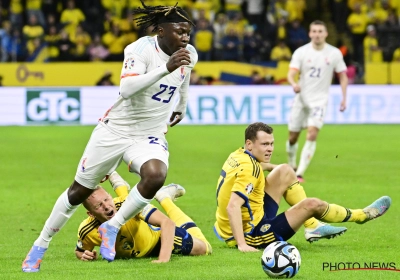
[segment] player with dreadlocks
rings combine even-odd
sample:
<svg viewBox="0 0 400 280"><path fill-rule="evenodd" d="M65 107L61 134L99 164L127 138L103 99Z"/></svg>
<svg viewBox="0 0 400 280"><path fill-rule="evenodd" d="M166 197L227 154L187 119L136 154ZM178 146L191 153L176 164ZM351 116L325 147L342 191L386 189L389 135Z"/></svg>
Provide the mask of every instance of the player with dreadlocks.
<svg viewBox="0 0 400 280"><path fill-rule="evenodd" d="M22 264L23 272L35 272L39 271L42 260L52 238L62 228L79 206L94 190L99 182L118 167L122 160L127 164L130 171L139 174L141 178L138 184L134 187L117 213L107 213L111 219L101 225L98 230L102 238L100 252L103 258L113 262L115 255L115 240L120 227L137 214L150 202L156 193L163 185L167 175L169 151L165 135L167 131L166 121L174 103L176 105L169 120L171 128L185 117L190 76L191 71L198 59L197 53L193 46L188 44L193 24L186 12L178 6L147 6L141 1L143 7L134 9L134 14L144 14L136 19L141 26L154 26L157 35L143 37L125 47L120 84L120 95L112 107L106 112L93 132L78 166L74 182L58 199L38 238ZM179 102L174 102L174 97L179 93Z"/></svg>

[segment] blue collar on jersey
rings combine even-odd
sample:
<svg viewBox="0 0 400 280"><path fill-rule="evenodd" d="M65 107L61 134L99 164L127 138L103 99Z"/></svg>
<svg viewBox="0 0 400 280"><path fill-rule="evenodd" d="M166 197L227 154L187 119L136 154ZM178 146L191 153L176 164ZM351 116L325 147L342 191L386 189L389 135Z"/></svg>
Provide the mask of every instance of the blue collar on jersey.
<svg viewBox="0 0 400 280"><path fill-rule="evenodd" d="M256 160L258 163L258 160L250 153L252 152L250 152L246 150L243 152L247 154Z"/></svg>

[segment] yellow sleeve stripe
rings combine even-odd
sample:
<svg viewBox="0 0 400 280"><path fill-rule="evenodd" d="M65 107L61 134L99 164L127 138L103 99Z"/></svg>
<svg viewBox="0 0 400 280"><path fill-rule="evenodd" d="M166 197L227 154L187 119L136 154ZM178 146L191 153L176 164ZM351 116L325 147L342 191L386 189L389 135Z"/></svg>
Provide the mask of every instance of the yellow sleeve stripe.
<svg viewBox="0 0 400 280"><path fill-rule="evenodd" d="M275 241L275 236L272 234L267 234L267 235L256 237L249 236L245 236L245 240L248 245L259 245L272 242Z"/></svg>
<svg viewBox="0 0 400 280"><path fill-rule="evenodd" d="M252 175L253 177L258 178L260 174L260 167L257 161L250 156L249 157L251 161L253 166L253 170Z"/></svg>
<svg viewBox="0 0 400 280"><path fill-rule="evenodd" d="M96 219L95 219L83 227L81 229L78 234L80 239L83 240L93 229L97 228L100 224L100 222Z"/></svg>
<svg viewBox="0 0 400 280"><path fill-rule="evenodd" d="M269 233L264 235L258 236L252 237L254 236L246 235L245 238L247 239L255 241L259 241L260 239L271 238L269 237L274 237L274 233L272 232Z"/></svg>

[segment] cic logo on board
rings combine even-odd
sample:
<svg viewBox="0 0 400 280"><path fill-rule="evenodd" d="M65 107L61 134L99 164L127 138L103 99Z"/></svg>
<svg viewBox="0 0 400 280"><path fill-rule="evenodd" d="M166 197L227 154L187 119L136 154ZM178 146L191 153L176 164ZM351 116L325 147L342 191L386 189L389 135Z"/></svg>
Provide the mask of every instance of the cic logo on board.
<svg viewBox="0 0 400 280"><path fill-rule="evenodd" d="M62 90L52 89L46 90L27 90L26 107L26 118L27 122L79 122L81 113L80 110L81 106L80 99L80 91L73 89Z"/></svg>

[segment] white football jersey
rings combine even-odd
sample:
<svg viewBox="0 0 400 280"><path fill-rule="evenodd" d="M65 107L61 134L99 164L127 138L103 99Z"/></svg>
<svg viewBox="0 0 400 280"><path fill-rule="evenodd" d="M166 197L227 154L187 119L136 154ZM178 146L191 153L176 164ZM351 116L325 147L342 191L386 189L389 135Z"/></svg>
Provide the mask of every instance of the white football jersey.
<svg viewBox="0 0 400 280"><path fill-rule="evenodd" d="M187 90L189 83L190 73L199 58L195 49L192 45L188 44L186 48L190 53L191 61L190 65L182 66L169 74L166 75L146 89L136 93L127 99L119 96L116 102L106 113L101 119L102 124L115 133L124 137L152 135L153 134L158 135L166 132L167 128L166 122L169 118L172 111L172 107L175 103L175 97L179 94L181 90ZM159 67L164 67L169 60L170 56L163 52L159 46L157 40L157 36L152 37L148 36L139 39L126 47L124 53L125 55L121 73L121 79L131 76L135 76L145 74Z"/></svg>
<svg viewBox="0 0 400 280"><path fill-rule="evenodd" d="M299 85L301 89L300 94L295 95L306 104L320 104L327 103L328 101L329 90L334 72L339 73L347 70L347 68L344 62L342 54L339 49L326 43L322 50L318 50L314 49L311 42L295 50L293 55L289 67L300 71L300 76Z"/></svg>

